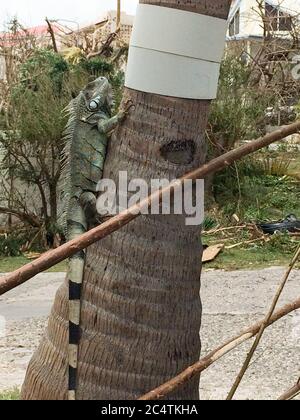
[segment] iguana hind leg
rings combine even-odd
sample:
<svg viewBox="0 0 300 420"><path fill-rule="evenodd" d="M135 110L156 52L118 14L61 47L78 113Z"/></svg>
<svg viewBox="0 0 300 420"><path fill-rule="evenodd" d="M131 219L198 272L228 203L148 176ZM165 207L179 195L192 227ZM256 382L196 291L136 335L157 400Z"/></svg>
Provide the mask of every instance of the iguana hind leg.
<svg viewBox="0 0 300 420"><path fill-rule="evenodd" d="M79 202L81 207L85 215L85 219L89 228L98 225L100 222L100 217L97 212L96 201L96 197L94 193L90 192L85 192L80 195Z"/></svg>

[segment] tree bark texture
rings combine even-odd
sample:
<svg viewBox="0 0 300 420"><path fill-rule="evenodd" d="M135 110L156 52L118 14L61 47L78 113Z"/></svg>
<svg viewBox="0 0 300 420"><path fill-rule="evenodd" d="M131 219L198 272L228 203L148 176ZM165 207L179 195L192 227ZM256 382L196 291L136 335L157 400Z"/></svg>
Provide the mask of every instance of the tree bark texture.
<svg viewBox="0 0 300 420"><path fill-rule="evenodd" d="M82 309L81 322L82 334L80 346L77 398L98 400L135 399L176 375L188 366L199 360L200 352L199 334L201 318L201 304L199 296L202 252L200 227L186 227L184 216L142 216L113 234L88 249L82 297ZM142 178L149 181L153 178L173 179L201 165L205 161L206 149L204 132L207 124L210 101L177 99L125 89L123 101L132 100L136 107L113 135L111 139L103 177L118 181L119 171L127 171L129 180L133 178ZM22 399L67 399L67 380L68 290L65 283L58 291L44 338L30 362L22 391ZM230 4L229 0L177 0L153 1L141 0L141 3L181 9L226 19ZM199 398L199 375L168 398L189 400Z"/></svg>

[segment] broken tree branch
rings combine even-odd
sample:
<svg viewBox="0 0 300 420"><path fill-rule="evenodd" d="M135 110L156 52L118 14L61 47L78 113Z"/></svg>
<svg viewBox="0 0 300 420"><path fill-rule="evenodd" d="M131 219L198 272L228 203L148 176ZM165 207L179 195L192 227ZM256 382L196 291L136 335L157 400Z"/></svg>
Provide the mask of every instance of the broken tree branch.
<svg viewBox="0 0 300 420"><path fill-rule="evenodd" d="M273 300L270 308L262 324L259 332L255 340L237 377L228 395L226 400L232 400L244 376L248 369L254 354L258 347L260 343L264 333L275 310L279 300L281 296L285 286L289 278L290 274L299 258L300 254L300 245L297 251L290 264L281 282Z"/></svg>
<svg viewBox="0 0 300 420"><path fill-rule="evenodd" d="M255 336L259 331L264 322L264 319L241 333L236 337L228 341L227 342L211 352L205 357L169 381L139 398L139 400L159 400L170 394L192 378L205 370L222 357L246 341ZM286 305L272 315L267 326L270 326L290 313L300 308L300 298L295 301Z"/></svg>
<svg viewBox="0 0 300 420"><path fill-rule="evenodd" d="M48 18L46 16L45 20L48 26L48 31L50 34L53 46L54 52L57 53L58 53L58 50L55 36L53 28Z"/></svg>
<svg viewBox="0 0 300 420"><path fill-rule="evenodd" d="M22 284L39 273L48 269L107 236L126 225L151 207L152 202L161 202L164 195L181 189L185 180L189 180L202 179L209 174L219 171L229 166L236 161L267 146L276 141L281 140L300 130L300 120L294 123L283 127L265 136L250 142L225 154L214 159L208 163L173 182L167 187L157 191L139 203L126 210L95 228L54 250L48 252L36 260L9 274L4 276L0 280L0 295Z"/></svg>
<svg viewBox="0 0 300 420"><path fill-rule="evenodd" d="M34 227L40 227L41 223L39 219L36 215L23 212L22 212L18 210L5 207L0 207L0 215L1 213L3 214L15 216L17 218L21 221L29 224Z"/></svg>
<svg viewBox="0 0 300 420"><path fill-rule="evenodd" d="M271 239L264 237L266 236L261 236L263 237L257 238L252 240L244 241L228 246L225 247L225 249L230 250L236 248L240 246L253 244L253 243L261 241L265 241L267 242Z"/></svg>
<svg viewBox="0 0 300 420"><path fill-rule="evenodd" d="M290 389L283 394L283 395L278 398L278 400L291 400L293 399L300 394L300 378L299 378L297 383Z"/></svg>
<svg viewBox="0 0 300 420"><path fill-rule="evenodd" d="M238 226L234 226L219 228L215 228L208 231L203 231L202 233L206 235L212 235L214 234L223 232L233 230L243 229L247 227L246 223L245 225Z"/></svg>
<svg viewBox="0 0 300 420"><path fill-rule="evenodd" d="M99 51L95 52L92 52L87 55L87 60L88 60L95 57L103 55L104 53L108 51L111 46L111 45L116 38L117 38L119 31L120 33L120 28L118 27L115 32L111 33L103 44Z"/></svg>

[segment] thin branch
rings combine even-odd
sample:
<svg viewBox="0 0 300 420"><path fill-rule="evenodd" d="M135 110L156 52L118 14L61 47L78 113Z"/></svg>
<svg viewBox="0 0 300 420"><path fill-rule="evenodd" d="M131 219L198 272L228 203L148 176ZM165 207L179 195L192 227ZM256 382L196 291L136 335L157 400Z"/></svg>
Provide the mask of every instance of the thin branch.
<svg viewBox="0 0 300 420"><path fill-rule="evenodd" d="M281 296L285 286L289 278L290 274L299 258L300 254L300 245L297 251L290 264L284 276L276 293L270 308L267 314L254 343L253 344L250 351L247 356L245 361L234 383L227 397L227 400L232 400L244 376L247 371L254 354L260 343L263 335L276 308L278 302Z"/></svg>
<svg viewBox="0 0 300 420"><path fill-rule="evenodd" d="M252 240L244 241L231 245L225 247L225 249L229 250L245 245L251 244L256 242L263 241L267 242L270 240L265 238L267 237L263 236L259 238L257 238Z"/></svg>
<svg viewBox="0 0 300 420"><path fill-rule="evenodd" d="M245 224L246 225L234 226L219 228L214 228L208 231L203 231L203 234L207 235L211 235L222 232L232 230L242 229L247 228L247 225Z"/></svg>
<svg viewBox="0 0 300 420"><path fill-rule="evenodd" d="M105 53L110 47L113 42L117 37L119 32L120 32L120 28L117 28L116 31L110 34L109 35L107 39L103 44L99 51L95 52L92 52L87 55L87 59L89 60L90 59L101 55Z"/></svg>
<svg viewBox="0 0 300 420"><path fill-rule="evenodd" d="M260 330L264 322L264 319L241 333L235 337L211 352L205 357L169 381L150 392L139 398L139 400L155 400L162 399L194 377L205 370L218 360L241 344L255 336ZM290 313L300 308L300 298L295 301L286 305L272 315L267 326L270 326Z"/></svg>
<svg viewBox="0 0 300 420"><path fill-rule="evenodd" d="M50 34L52 40L53 48L55 53L58 53L58 49L55 36L53 28L48 18L46 16L45 20L48 26L48 30Z"/></svg>
<svg viewBox="0 0 300 420"><path fill-rule="evenodd" d="M279 400L291 400L293 399L300 394L300 379L299 377L298 381L292 388L287 391L282 395L277 399Z"/></svg>
<svg viewBox="0 0 300 420"><path fill-rule="evenodd" d="M256 140L250 142L242 146L214 159L208 163L193 171L173 182L167 187L155 192L139 203L126 210L95 228L85 233L79 237L43 255L35 261L26 265L10 274L3 276L0 280L0 295L22 284L39 273L44 271L84 249L123 227L152 207L151 202L161 202L165 194L172 194L181 190L185 180L203 179L208 175L221 170L229 166L236 161L271 144L276 141L281 140L300 130L300 121L283 127Z"/></svg>
<svg viewBox="0 0 300 420"><path fill-rule="evenodd" d="M34 227L40 227L41 225L41 223L37 216L36 216L32 214L24 213L16 209L13 209L4 207L0 207L0 213L14 216L18 218L20 220L29 224Z"/></svg>

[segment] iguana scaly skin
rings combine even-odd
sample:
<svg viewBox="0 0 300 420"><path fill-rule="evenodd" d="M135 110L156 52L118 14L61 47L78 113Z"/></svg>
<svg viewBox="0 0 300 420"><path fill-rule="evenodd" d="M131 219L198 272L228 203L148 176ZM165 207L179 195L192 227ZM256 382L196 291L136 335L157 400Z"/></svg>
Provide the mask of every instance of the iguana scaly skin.
<svg viewBox="0 0 300 420"><path fill-rule="evenodd" d="M85 89L81 91L78 97L72 101L68 107L69 119L65 134L65 146L62 164L62 179L65 184L63 190L63 197L65 208L64 214L67 240L69 241L81 235L97 222L96 199L96 187L102 176L109 133L124 119L126 112L120 112L115 116L111 118L111 109L113 97L111 86L106 78L101 77L87 85ZM69 259L67 278L69 282L69 381L68 400L76 400L76 387L80 333L81 294L83 280L85 259L85 251L78 253Z"/></svg>

